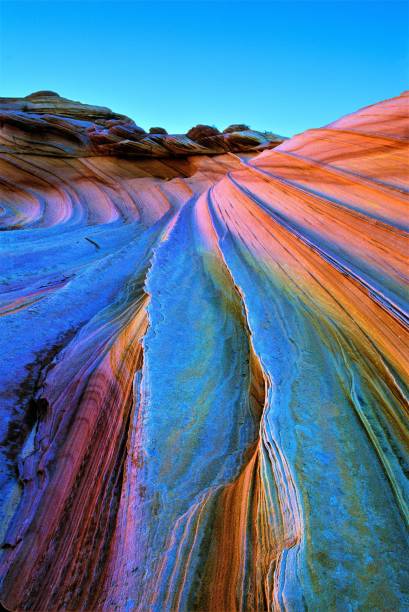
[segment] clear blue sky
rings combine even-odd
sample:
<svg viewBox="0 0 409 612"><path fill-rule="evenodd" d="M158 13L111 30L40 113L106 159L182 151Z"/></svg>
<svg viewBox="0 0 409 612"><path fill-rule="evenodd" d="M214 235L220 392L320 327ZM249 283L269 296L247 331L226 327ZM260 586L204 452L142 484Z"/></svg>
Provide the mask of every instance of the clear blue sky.
<svg viewBox="0 0 409 612"><path fill-rule="evenodd" d="M106 106L130 116L145 129L153 125L163 126L172 132L184 132L197 122L213 124L222 129L232 122L245 122L255 129L271 130L288 135L325 124L360 107L398 94L408 86L409 38L408 2L372 1L246 1L175 2L111 1L26 1L0 0L1 27L0 36L0 93L4 96L23 96L40 89L51 89L69 98Z"/></svg>

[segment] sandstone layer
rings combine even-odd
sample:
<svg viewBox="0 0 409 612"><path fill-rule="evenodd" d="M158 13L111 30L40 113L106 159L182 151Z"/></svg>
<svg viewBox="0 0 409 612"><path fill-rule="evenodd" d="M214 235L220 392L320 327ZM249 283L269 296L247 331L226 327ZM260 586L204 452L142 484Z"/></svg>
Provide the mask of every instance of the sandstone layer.
<svg viewBox="0 0 409 612"><path fill-rule="evenodd" d="M129 119L100 108L73 103L48 91L24 99L1 100L0 157L0 398L2 542L0 601L7 610L107 610L229 612L277 610L407 610L408 420L406 389L408 362L407 289L408 93L366 108L326 126L285 140L234 126L218 134L196 127L191 137L147 134Z"/></svg>
<svg viewBox="0 0 409 612"><path fill-rule="evenodd" d="M88 105L66 99L53 92L45 91L35 93L23 98L0 98L0 153L47 155L65 157L113 156L126 157L169 157L193 155L211 155L229 152L257 151L276 146L282 142L284 138L270 132L261 133L250 130L248 126L238 124L230 126L222 133L215 127L200 125L194 127L186 134L168 135L163 128L151 128L149 135L128 117L114 113L108 108Z"/></svg>

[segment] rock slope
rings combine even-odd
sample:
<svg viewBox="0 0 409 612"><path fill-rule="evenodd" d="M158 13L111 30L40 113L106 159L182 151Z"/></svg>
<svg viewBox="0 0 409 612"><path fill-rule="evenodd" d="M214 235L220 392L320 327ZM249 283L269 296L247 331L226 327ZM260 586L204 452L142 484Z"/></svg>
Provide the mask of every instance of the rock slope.
<svg viewBox="0 0 409 612"><path fill-rule="evenodd" d="M1 101L0 215L0 391L2 542L0 601L7 610L110 610L227 612L277 610L405 610L407 579L407 401L405 394L408 360L407 294L408 94L370 106L320 129L307 131L269 150L276 140L247 130L216 133L195 129L194 137L144 134L133 122L110 111L67 101L47 91L19 100Z"/></svg>

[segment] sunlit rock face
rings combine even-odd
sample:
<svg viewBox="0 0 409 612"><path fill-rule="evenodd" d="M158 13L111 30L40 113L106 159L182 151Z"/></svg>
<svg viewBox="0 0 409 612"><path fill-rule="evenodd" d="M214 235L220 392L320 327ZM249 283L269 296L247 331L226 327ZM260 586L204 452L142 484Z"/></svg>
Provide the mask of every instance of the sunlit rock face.
<svg viewBox="0 0 409 612"><path fill-rule="evenodd" d="M111 125L126 130L127 118L107 117L108 109L81 110L50 92L40 92L27 101L3 101L1 138L0 263L0 351L2 555L0 601L7 610L112 610L221 612L279 610L406 610L407 513L407 404L405 398L408 339L405 284L407 273L407 94L364 109L324 128L308 131L256 156L260 142L247 146L247 153L203 153L204 145L163 134L153 135L166 143L167 155L136 155L134 148L152 137L135 128L132 149L112 137ZM243 137L240 126L205 138ZM94 141L91 134L102 134L109 142Z"/></svg>

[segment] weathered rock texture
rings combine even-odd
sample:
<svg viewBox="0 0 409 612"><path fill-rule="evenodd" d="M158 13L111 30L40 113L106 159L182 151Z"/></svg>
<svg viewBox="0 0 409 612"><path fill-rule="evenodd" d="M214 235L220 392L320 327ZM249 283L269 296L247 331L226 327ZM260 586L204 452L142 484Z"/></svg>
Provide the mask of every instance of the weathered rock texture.
<svg viewBox="0 0 409 612"><path fill-rule="evenodd" d="M405 284L407 272L407 94L361 110L322 129L308 131L262 153L206 155L217 151L268 146L257 133L204 134L219 143L213 148L179 136L147 136L129 120L104 109L75 104L46 91L22 100L3 100L1 138L1 229L0 359L2 464L2 552L0 601L7 610L111 610L224 612L278 610L406 610L407 563L407 404L405 398L408 337Z"/></svg>
<svg viewBox="0 0 409 612"><path fill-rule="evenodd" d="M0 98L0 153L47 155L67 157L86 157L100 155L108 155L124 157L171 157L198 154L212 155L227 152L257 151L277 146L285 139L275 134L251 131L247 126L233 126L241 129L232 133L220 133L217 129L209 126L199 125L189 131L187 135L168 135L162 127L148 134L128 117L114 113L110 109L88 105L62 98L53 92L45 91L32 94L24 98Z"/></svg>

